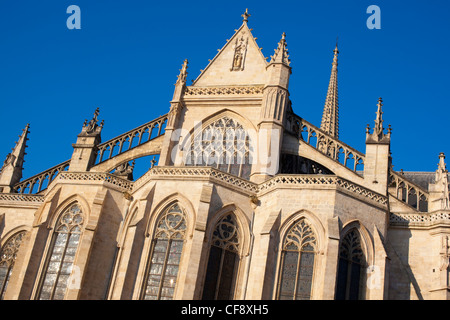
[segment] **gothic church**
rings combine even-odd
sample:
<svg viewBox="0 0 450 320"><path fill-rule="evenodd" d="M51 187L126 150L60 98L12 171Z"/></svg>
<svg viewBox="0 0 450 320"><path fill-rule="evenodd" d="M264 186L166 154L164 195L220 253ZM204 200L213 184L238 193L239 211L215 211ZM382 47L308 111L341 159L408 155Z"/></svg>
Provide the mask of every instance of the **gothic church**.
<svg viewBox="0 0 450 320"><path fill-rule="evenodd" d="M390 151L391 129L383 124L382 98L374 102L376 117L373 128L366 128L366 147L363 153L339 140L338 103L338 47L334 49L330 80L320 128L294 113L289 96L290 61L284 32L270 60L264 57L248 25L248 11L243 14L243 23L191 85L186 84L188 62L184 61L176 82L169 113L104 142L101 137L103 125L98 108L90 121L85 122L74 144L72 158L24 180L22 171L29 128L27 124L11 153L7 155L0 172L0 298L6 300L110 300L169 299L198 300L202 299L307 300L359 299L364 300L399 299L449 299L449 250L450 216L448 178L444 154L440 154L436 172L397 172L392 169ZM152 154L159 157L141 177L133 177L133 160Z"/></svg>

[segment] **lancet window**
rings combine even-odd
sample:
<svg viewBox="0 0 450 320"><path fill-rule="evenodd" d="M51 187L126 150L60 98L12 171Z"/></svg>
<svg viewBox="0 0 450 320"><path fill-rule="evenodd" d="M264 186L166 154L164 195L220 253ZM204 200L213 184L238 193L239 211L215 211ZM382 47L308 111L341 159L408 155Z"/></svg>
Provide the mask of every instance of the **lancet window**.
<svg viewBox="0 0 450 320"><path fill-rule="evenodd" d="M22 231L15 234L7 240L1 248L0 253L0 300L3 300L10 277L13 269L17 254L23 238L26 232Z"/></svg>
<svg viewBox="0 0 450 320"><path fill-rule="evenodd" d="M364 290L365 268L365 256L362 248L360 235L356 228L352 228L344 237L341 242L339 253L338 275L336 289L336 300L357 300L362 298Z"/></svg>
<svg viewBox="0 0 450 320"><path fill-rule="evenodd" d="M76 202L65 210L58 219L53 236L43 274L38 297L41 300L63 300L68 289L71 284L79 283L80 279L71 278L75 258L80 240L84 218L81 208ZM79 276L79 272L74 272L74 274Z"/></svg>
<svg viewBox="0 0 450 320"><path fill-rule="evenodd" d="M212 236L209 256L204 287L202 299L207 300L226 300L233 299L235 289L237 272L239 265L239 252L240 240L238 226L234 214L230 214L226 215L217 223Z"/></svg>
<svg viewBox="0 0 450 320"><path fill-rule="evenodd" d="M184 241L186 234L186 217L184 212L177 202L166 209L157 222L155 234L153 238L149 265L146 272L146 276L142 298L146 300L172 300L174 295Z"/></svg>
<svg viewBox="0 0 450 320"><path fill-rule="evenodd" d="M314 266L316 258L317 248L317 240L314 232L305 218L301 218L290 227L284 239L281 253L280 266L280 271L277 296L278 300L308 300L311 298L314 270Z"/></svg>

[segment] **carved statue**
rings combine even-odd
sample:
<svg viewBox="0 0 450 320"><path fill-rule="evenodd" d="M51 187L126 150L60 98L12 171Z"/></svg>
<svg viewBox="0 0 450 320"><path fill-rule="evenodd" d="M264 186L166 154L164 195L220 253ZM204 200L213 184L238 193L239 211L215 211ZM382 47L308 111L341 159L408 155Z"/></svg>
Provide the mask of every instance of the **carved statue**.
<svg viewBox="0 0 450 320"><path fill-rule="evenodd" d="M248 39L248 37L246 41L242 35L241 38L236 40L235 47L235 51L231 71L236 71L243 70L244 66L244 59L247 47Z"/></svg>

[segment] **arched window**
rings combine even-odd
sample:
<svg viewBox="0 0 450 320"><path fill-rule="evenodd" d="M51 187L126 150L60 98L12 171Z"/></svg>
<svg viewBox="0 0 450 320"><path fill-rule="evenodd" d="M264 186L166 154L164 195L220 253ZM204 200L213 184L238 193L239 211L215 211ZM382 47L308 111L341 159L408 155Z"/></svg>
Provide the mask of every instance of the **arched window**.
<svg viewBox="0 0 450 320"><path fill-rule="evenodd" d="M222 218L217 224L212 235L210 250L202 299L205 300L225 300L232 299L234 295L236 276L239 264L239 233L235 215L230 213Z"/></svg>
<svg viewBox="0 0 450 320"><path fill-rule="evenodd" d="M60 216L55 228L47 260L41 280L41 285L39 295L39 300L63 300L68 287L76 253L79 243L84 217L80 207L76 202L65 210Z"/></svg>
<svg viewBox="0 0 450 320"><path fill-rule="evenodd" d="M317 243L316 237L310 226L303 217L291 226L286 235L283 244L281 255L281 263L277 298L281 300L309 300L311 297L311 293L313 277L314 265Z"/></svg>
<svg viewBox="0 0 450 320"><path fill-rule="evenodd" d="M21 244L26 231L22 231L15 234L7 240L5 244L1 247L0 254L0 300L3 300L9 280L16 258L17 253Z"/></svg>
<svg viewBox="0 0 450 320"><path fill-rule="evenodd" d="M173 299L179 267L186 231L186 218L184 212L176 202L163 212L157 223L152 245L151 253L142 295L142 299L149 300L169 300Z"/></svg>
<svg viewBox="0 0 450 320"><path fill-rule="evenodd" d="M225 172L247 179L249 179L251 171L252 155L252 149L250 136L240 123L235 120L228 117L223 117L208 125L199 133L194 138L189 151L185 159L185 165L204 166L211 166Z"/></svg>
<svg viewBox="0 0 450 320"><path fill-rule="evenodd" d="M355 300L362 299L364 290L365 268L365 257L362 249L360 235L356 228L352 228L345 236L342 240L340 247L339 254L338 275L336 289L336 300Z"/></svg>

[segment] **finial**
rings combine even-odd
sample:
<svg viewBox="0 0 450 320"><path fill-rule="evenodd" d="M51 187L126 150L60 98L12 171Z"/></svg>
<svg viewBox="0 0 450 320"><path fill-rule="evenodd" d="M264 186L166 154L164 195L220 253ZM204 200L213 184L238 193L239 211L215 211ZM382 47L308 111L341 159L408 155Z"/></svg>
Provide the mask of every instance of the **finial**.
<svg viewBox="0 0 450 320"><path fill-rule="evenodd" d="M150 160L151 166L151 168L153 168L157 162L157 160L155 160L155 155L151 161Z"/></svg>
<svg viewBox="0 0 450 320"><path fill-rule="evenodd" d="M99 108L97 107L94 113L93 117L89 122L86 120L84 121L83 126L83 132L90 134L97 130L97 128L100 128L100 131L103 126L104 122L102 119L100 126L97 125L98 120L98 116L100 112Z"/></svg>
<svg viewBox="0 0 450 320"><path fill-rule="evenodd" d="M245 22L247 22L249 17L251 16L248 12L248 11L247 7L244 13L245 14L240 15L243 17L243 22L247 23Z"/></svg>
<svg viewBox="0 0 450 320"><path fill-rule="evenodd" d="M335 67L337 67L338 61L338 56L339 52L338 47L338 42L337 44L338 39L336 39L336 45L334 50L333 51L334 54L333 61L332 65Z"/></svg>

